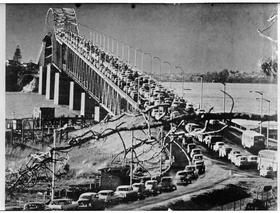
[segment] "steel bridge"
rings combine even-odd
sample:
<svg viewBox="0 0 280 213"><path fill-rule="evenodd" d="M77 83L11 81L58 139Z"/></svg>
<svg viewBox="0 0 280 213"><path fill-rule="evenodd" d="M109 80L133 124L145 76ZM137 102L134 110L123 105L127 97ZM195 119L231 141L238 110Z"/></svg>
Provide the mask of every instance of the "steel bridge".
<svg viewBox="0 0 280 213"><path fill-rule="evenodd" d="M39 56L39 94L45 95L47 100L54 100L54 104L58 104L69 105L69 110L80 110L80 116L94 117L97 122L108 113L112 115L117 115L123 112L131 112L139 110L137 102L133 99L121 89L109 78L101 70L105 67L111 69L110 64L102 60L102 68L99 64L101 54L97 55L92 54L91 50L85 53L81 52L80 44L83 42L80 38L77 19L74 9L70 8L50 8L47 13L45 23L46 36L44 37Z"/></svg>

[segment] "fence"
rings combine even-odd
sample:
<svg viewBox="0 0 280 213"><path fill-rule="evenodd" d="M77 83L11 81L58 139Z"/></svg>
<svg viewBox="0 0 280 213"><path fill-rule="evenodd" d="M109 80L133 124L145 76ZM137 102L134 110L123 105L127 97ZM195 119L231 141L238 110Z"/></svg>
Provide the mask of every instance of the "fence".
<svg viewBox="0 0 280 213"><path fill-rule="evenodd" d="M265 204L265 208L268 208L271 204L272 206L274 202L277 201L276 193L272 190L271 190L267 192L261 192L257 193L255 198L249 197L250 198L245 198L238 200L225 204L217 206L211 209L212 210L220 210L227 211L231 210L235 211L242 210L246 210L247 205L250 203L254 203L254 200L257 200ZM254 204L257 206L257 203Z"/></svg>

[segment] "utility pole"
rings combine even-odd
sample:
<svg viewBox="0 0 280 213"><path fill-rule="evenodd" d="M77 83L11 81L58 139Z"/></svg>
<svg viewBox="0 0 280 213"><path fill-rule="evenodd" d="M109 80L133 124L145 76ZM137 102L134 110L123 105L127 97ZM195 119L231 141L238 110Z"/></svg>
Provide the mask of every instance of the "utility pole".
<svg viewBox="0 0 280 213"><path fill-rule="evenodd" d="M55 166L56 162L54 161L56 161L55 156L55 151L52 151L52 159L53 163L52 172L52 187L51 198L52 202L54 200L55 186ZM57 147L56 146L56 129L54 129L53 136L53 148Z"/></svg>
<svg viewBox="0 0 280 213"><path fill-rule="evenodd" d="M162 174L162 156L163 142L163 138L162 140L163 136L162 138L163 134L163 126L161 127L160 136L160 151L161 149L160 158L160 177Z"/></svg>
<svg viewBox="0 0 280 213"><path fill-rule="evenodd" d="M262 114L263 102L263 92L257 91L249 91L250 93L254 92L260 95L261 96L260 103L260 114L262 118ZM262 122L260 122L260 134L262 134Z"/></svg>
<svg viewBox="0 0 280 213"><path fill-rule="evenodd" d="M133 183L133 150L134 152L133 147L134 135L134 131L131 131L132 136L131 145L131 156L130 171L130 187Z"/></svg>

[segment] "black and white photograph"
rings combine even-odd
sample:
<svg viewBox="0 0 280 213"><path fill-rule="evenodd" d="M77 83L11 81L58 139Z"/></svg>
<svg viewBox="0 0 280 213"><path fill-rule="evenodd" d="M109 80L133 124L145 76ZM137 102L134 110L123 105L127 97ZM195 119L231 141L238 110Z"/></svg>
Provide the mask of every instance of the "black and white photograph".
<svg viewBox="0 0 280 213"><path fill-rule="evenodd" d="M280 6L276 3L163 3L134 2L118 3L9 3L5 4L5 48L4 53L5 77L2 82L4 86L5 113L5 157L4 210L17 211L54 211L71 211L75 210L90 211L167 211L186 210L215 211L280 210L277 202L278 144L278 34L278 13Z"/></svg>

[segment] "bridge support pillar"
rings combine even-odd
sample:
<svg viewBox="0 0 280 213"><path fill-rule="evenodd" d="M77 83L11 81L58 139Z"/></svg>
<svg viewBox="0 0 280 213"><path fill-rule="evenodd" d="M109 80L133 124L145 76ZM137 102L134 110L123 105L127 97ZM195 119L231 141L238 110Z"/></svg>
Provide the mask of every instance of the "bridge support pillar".
<svg viewBox="0 0 280 213"><path fill-rule="evenodd" d="M45 84L46 82L46 78L45 80L46 74L43 66L41 65L39 68L39 82L38 89L38 93L41 95L45 94L46 84Z"/></svg>
<svg viewBox="0 0 280 213"><path fill-rule="evenodd" d="M46 81L46 99L48 100L53 99L54 95L54 72L52 72L51 66L50 62L47 66Z"/></svg>
<svg viewBox="0 0 280 213"><path fill-rule="evenodd" d="M95 106L94 109L94 119L96 122L100 122L100 106Z"/></svg>
<svg viewBox="0 0 280 213"><path fill-rule="evenodd" d="M70 82L70 86L69 103L69 109L72 110L80 110L81 106L81 96L82 90L79 85L75 84L74 81L72 81Z"/></svg>
<svg viewBox="0 0 280 213"><path fill-rule="evenodd" d="M92 118L94 113L94 107L95 103L94 99L91 98L90 95L85 92L82 92L81 95L81 104L80 115L83 116Z"/></svg>
<svg viewBox="0 0 280 213"><path fill-rule="evenodd" d="M65 76L64 75L57 72L56 74L55 72L55 77L54 94L54 104L63 104L68 105L69 103L69 92L70 94L69 87L69 79Z"/></svg>

